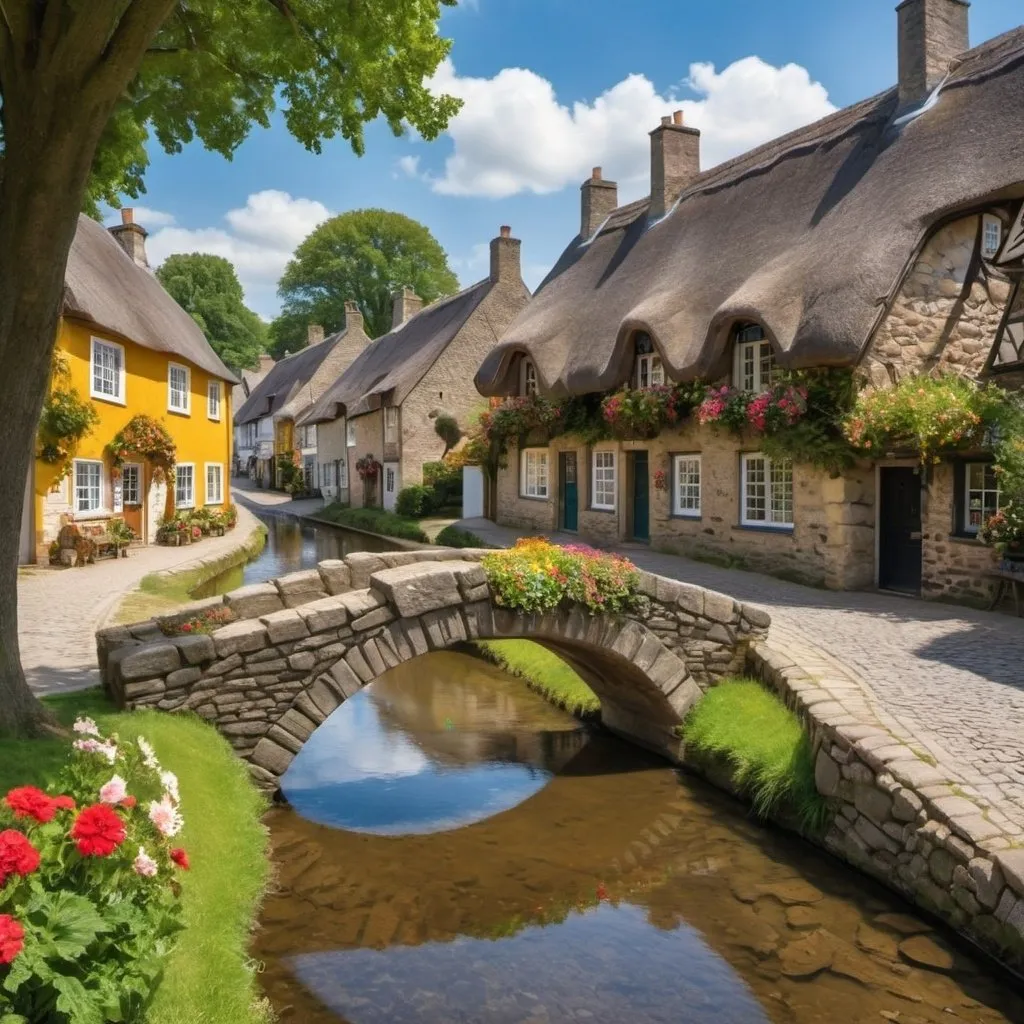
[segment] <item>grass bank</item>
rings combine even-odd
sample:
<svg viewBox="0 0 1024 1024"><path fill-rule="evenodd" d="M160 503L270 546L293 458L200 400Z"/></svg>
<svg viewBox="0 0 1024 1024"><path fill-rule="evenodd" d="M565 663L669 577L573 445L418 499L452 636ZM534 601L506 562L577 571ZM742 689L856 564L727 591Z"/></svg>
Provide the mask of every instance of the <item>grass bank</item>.
<svg viewBox="0 0 1024 1024"><path fill-rule="evenodd" d="M820 833L830 816L830 809L816 789L809 737L801 722L777 697L755 681L738 679L726 681L710 689L691 712L682 728L687 760L699 767L725 764L730 771L734 784L751 799L758 814L765 818L777 811L787 811L794 815L801 828L811 834Z"/></svg>
<svg viewBox="0 0 1024 1024"><path fill-rule="evenodd" d="M137 587L124 596L109 621L115 623L136 622L172 612L194 600L192 593L203 584L235 566L246 563L260 554L266 544L268 532L266 527L261 523L252 529L241 546L217 558L210 559L199 565L177 571L167 571L151 573L144 576ZM202 558L201 542L195 556L197 560Z"/></svg>
<svg viewBox="0 0 1024 1024"><path fill-rule="evenodd" d="M261 821L265 800L251 784L245 766L213 728L197 717L149 712L118 712L98 689L43 699L68 726L79 713L93 717L105 732L145 736L153 745L161 762L178 775L186 824L181 841L189 852L192 870L182 876L185 929L167 963L165 975L146 1019L147 1024L268 1024L274 1017L259 995L247 953L249 934L268 876L267 833ZM0 791L27 783L45 786L55 778L67 756L70 740L4 741L0 746Z"/></svg>
<svg viewBox="0 0 1024 1024"><path fill-rule="evenodd" d="M560 658L539 644L526 640L495 640L491 641L478 641L474 645L484 656L510 673L520 678L531 688L543 696L550 702L580 717L593 717L600 711L600 701L579 675Z"/></svg>
<svg viewBox="0 0 1024 1024"><path fill-rule="evenodd" d="M429 539L417 520L407 518L379 508L352 508L335 502L320 510L314 518L343 527L347 527L389 537L421 543L429 543Z"/></svg>
<svg viewBox="0 0 1024 1024"><path fill-rule="evenodd" d="M457 548L483 548L490 547L482 539L472 532L463 528L453 525L448 525L439 531L433 541L436 545Z"/></svg>

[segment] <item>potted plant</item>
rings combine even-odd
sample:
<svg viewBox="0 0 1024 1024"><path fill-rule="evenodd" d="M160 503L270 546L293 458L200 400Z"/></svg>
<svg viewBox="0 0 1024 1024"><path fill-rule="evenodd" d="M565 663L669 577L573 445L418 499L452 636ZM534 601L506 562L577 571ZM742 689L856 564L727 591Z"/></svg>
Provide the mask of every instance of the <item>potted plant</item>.
<svg viewBox="0 0 1024 1024"><path fill-rule="evenodd" d="M979 530L979 537L985 543L995 548L1007 561L1024 562L1024 501L1015 501L1010 502L987 520Z"/></svg>
<svg viewBox="0 0 1024 1024"><path fill-rule="evenodd" d="M136 539L135 531L122 519L113 519L108 523L107 532L109 536L114 543L117 553L121 557L128 557L127 547Z"/></svg>

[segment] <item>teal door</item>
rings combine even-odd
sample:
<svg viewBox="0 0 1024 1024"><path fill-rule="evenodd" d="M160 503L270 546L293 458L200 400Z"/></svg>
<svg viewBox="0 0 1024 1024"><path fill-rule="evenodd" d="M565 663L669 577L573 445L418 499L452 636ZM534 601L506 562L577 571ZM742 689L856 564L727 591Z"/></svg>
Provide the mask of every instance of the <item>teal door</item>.
<svg viewBox="0 0 1024 1024"><path fill-rule="evenodd" d="M577 457L576 452L561 452L560 457L560 481L562 516L561 529L568 531L576 531L578 527L578 497L577 474Z"/></svg>
<svg viewBox="0 0 1024 1024"><path fill-rule="evenodd" d="M631 453L633 473L633 539L644 541L649 540L649 497L648 454L645 450Z"/></svg>

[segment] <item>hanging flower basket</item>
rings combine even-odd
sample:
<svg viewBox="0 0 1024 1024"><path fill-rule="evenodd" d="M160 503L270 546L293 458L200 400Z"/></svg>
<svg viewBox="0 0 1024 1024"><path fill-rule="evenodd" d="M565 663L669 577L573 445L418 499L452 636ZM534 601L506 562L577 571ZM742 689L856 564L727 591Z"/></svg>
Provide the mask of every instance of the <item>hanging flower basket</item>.
<svg viewBox="0 0 1024 1024"><path fill-rule="evenodd" d="M172 469L176 462L176 446L166 426L162 423L145 414L139 414L132 418L115 436L107 446L115 468L118 469L133 456L143 458L152 463L160 471L166 472Z"/></svg>
<svg viewBox="0 0 1024 1024"><path fill-rule="evenodd" d="M368 453L356 461L356 467L357 472L361 479L365 481L375 480L381 472L382 467L380 462L376 460L372 454Z"/></svg>

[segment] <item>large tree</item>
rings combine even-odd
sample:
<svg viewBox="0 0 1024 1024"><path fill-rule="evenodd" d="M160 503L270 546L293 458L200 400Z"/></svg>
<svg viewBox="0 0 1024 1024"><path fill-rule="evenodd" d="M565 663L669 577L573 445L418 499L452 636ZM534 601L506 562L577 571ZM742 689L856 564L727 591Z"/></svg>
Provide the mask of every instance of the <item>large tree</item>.
<svg viewBox="0 0 1024 1024"><path fill-rule="evenodd" d="M80 210L140 191L149 133L170 153L195 140L229 156L254 123L265 127L280 100L288 130L314 152L324 139L341 134L361 154L364 124L382 115L397 135L406 121L427 138L436 137L459 106L453 98L433 96L424 85L450 47L436 32L441 7L455 0L361 0L357 3L315 0L0 0L0 362L6 382L3 471L0 475L0 731L33 732L49 717L28 690L20 663L17 630L16 572L23 496L60 313L66 262Z"/></svg>
<svg viewBox="0 0 1024 1024"><path fill-rule="evenodd" d="M171 254L156 271L156 275L169 294L192 316L224 363L235 371L256 367L266 342L267 328L263 321L244 304L243 290L232 263L223 257L206 253Z"/></svg>
<svg viewBox="0 0 1024 1024"><path fill-rule="evenodd" d="M393 292L408 284L425 303L455 292L459 286L442 247L424 225L401 214L378 209L349 211L323 222L299 245L278 286L283 305L281 316L271 325L272 353L279 358L285 350L294 351L306 343L306 324L321 323L330 334L343 326L345 300L354 300L363 314L366 332L373 338L387 332L391 326Z"/></svg>

